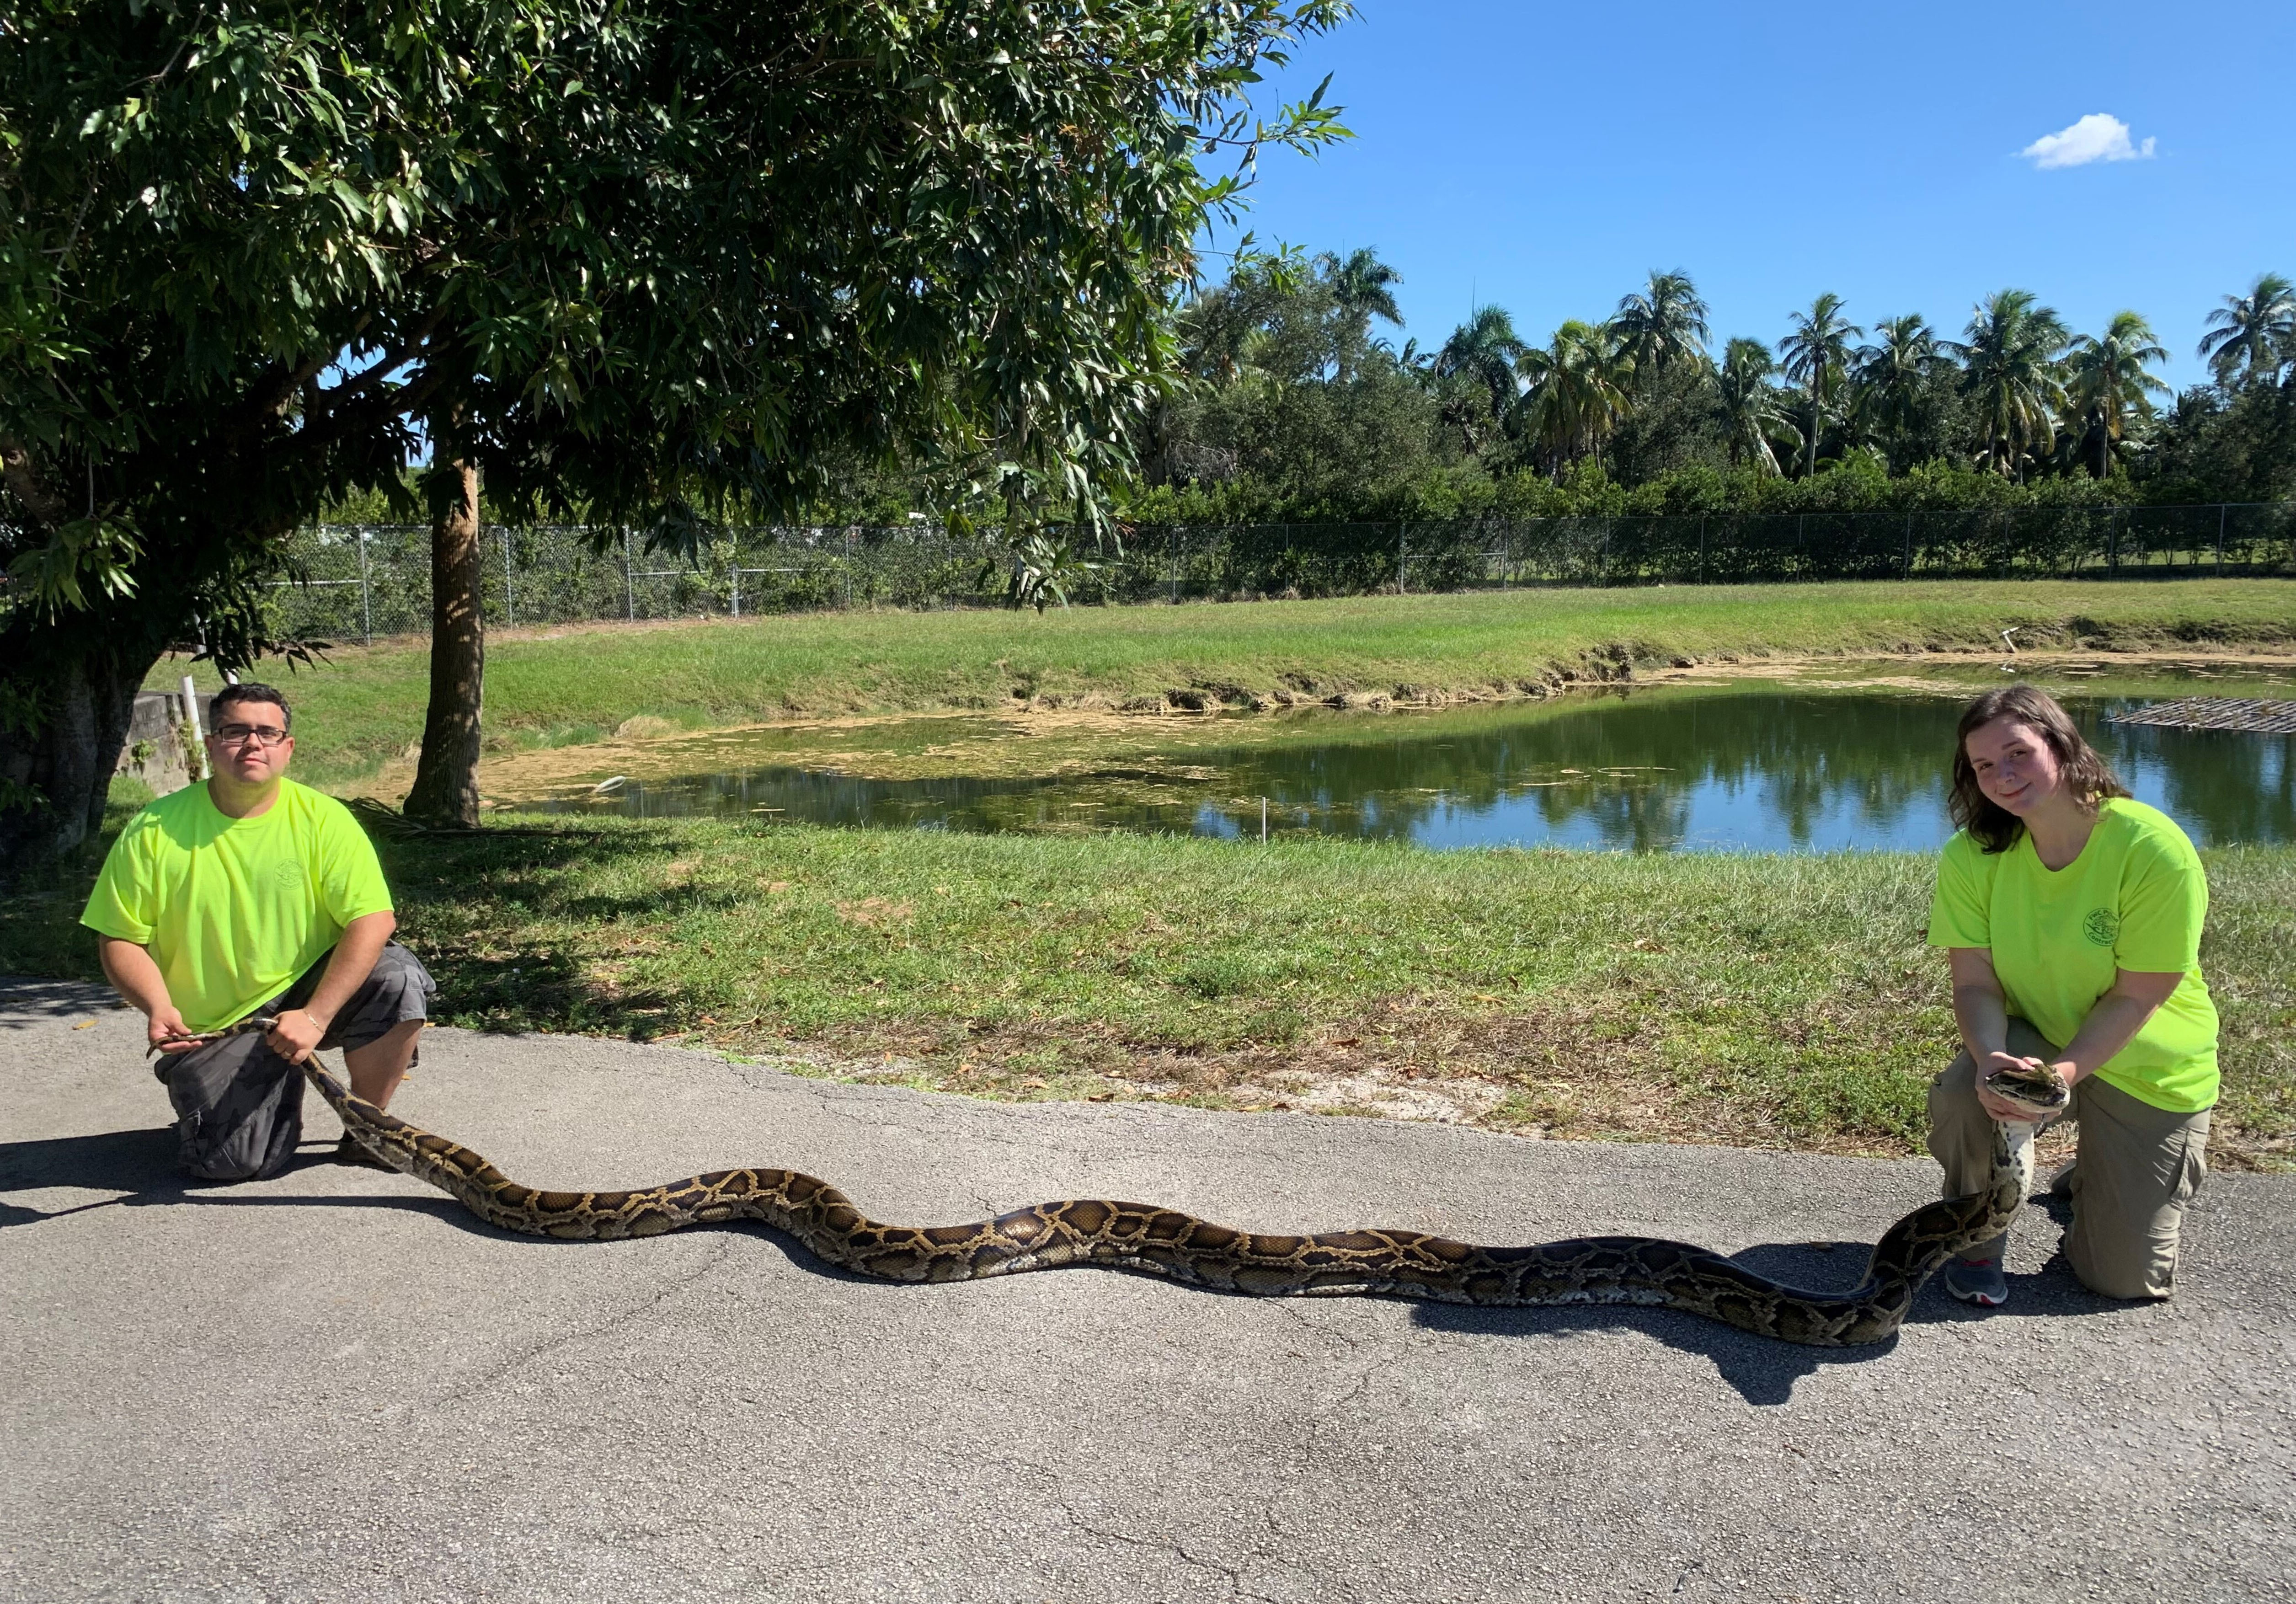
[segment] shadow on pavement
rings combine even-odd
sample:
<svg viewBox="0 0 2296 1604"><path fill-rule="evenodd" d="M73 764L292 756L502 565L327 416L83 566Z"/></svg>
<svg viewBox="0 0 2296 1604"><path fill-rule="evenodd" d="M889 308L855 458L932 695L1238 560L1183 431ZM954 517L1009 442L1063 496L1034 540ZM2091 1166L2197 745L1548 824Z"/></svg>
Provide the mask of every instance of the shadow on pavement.
<svg viewBox="0 0 2296 1604"><path fill-rule="evenodd" d="M47 1025L60 1019L78 1018L121 1009L125 1007L109 988L78 981L13 977L0 980L0 1030L26 1029Z"/></svg>
<svg viewBox="0 0 2296 1604"><path fill-rule="evenodd" d="M176 1168L176 1135L172 1125L70 1137L0 1143L0 1193L53 1188L69 1188L116 1194L64 1208L43 1211L0 1200L0 1229L29 1225L108 1207L186 1205L253 1207L381 1207L430 1213L485 1234L492 1230L446 1197L407 1197L392 1196L282 1197L261 1193L235 1194L237 1183L197 1181ZM329 1163L335 1144L306 1142L285 1176Z"/></svg>
<svg viewBox="0 0 2296 1604"><path fill-rule="evenodd" d="M1414 1323L1425 1328L1493 1337L1558 1337L1578 1331L1636 1329L1673 1349L1710 1359L1718 1375L1752 1405L1775 1407L1790 1401L1795 1382L1825 1366L1876 1362L1894 1353L1898 1340L1846 1348L1806 1347L1754 1335L1696 1315L1645 1305L1595 1305L1513 1309L1428 1304L1415 1306ZM2010 1304L1999 1309L1981 1311L1954 1301L1935 1279L1920 1289L1906 1325L2107 1315L2122 1306L2082 1288L2059 1254L2035 1274L2010 1275ZM1735 1263L1781 1283L1819 1290L1840 1290L1854 1285L1866 1268L1868 1250L1864 1245L1760 1244L1732 1255Z"/></svg>

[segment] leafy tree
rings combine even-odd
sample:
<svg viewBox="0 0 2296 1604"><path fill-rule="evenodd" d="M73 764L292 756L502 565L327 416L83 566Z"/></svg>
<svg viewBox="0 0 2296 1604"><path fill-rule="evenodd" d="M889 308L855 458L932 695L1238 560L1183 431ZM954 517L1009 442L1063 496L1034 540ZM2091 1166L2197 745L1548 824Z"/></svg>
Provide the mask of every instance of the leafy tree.
<svg viewBox="0 0 2296 1604"><path fill-rule="evenodd" d="M1624 296L1610 325L1620 353L1638 378L1653 377L1677 363L1705 364L1709 310L1686 273L1652 271L1644 290Z"/></svg>
<svg viewBox="0 0 2296 1604"><path fill-rule="evenodd" d="M2133 310L2116 312L2103 336L2078 335L2066 359L2066 402L2073 444L2087 460L2089 441L2095 442L2091 474L2103 479L2110 470L2112 454L2126 440L2130 420L2152 415L2152 394L2169 394L2169 387L2149 371L2150 365L2169 358L2147 322Z"/></svg>
<svg viewBox="0 0 2296 1604"><path fill-rule="evenodd" d="M1773 442L1784 440L1791 448L1799 448L1802 440L1783 394L1771 381L1778 367L1771 350L1760 341L1739 337L1729 340L1716 379L1731 465L1735 468L1743 462L1762 474L1775 477L1783 472Z"/></svg>
<svg viewBox="0 0 2296 1604"><path fill-rule="evenodd" d="M1916 437L1933 407L1934 379L1946 359L1932 329L1918 313L1882 320L1875 325L1876 342L1858 348L1852 375L1855 386L1853 409L1860 426L1873 438L1882 440L1893 467L1909 466L1903 443Z"/></svg>
<svg viewBox="0 0 2296 1604"><path fill-rule="evenodd" d="M1517 369L1529 382L1521 402L1524 432L1558 477L1564 463L1601 451L1602 446L1632 406L1627 385L1631 371L1610 328L1571 319L1559 326L1548 346L1522 353Z"/></svg>
<svg viewBox="0 0 2296 1604"><path fill-rule="evenodd" d="M2282 368L2296 362L2296 285L2283 275L2261 273L2246 295L2226 297L2222 305L2210 313L2198 354L2209 361L2219 383L2228 388L2275 377Z"/></svg>
<svg viewBox="0 0 2296 1604"><path fill-rule="evenodd" d="M1510 315L1503 308L1493 306L1477 308L1467 323L1457 327L1437 355L1433 371L1438 378L1459 377L1480 385L1488 395L1489 418L1503 421L1512 410L1518 393L1516 366L1527 349L1514 329Z"/></svg>
<svg viewBox="0 0 2296 1604"><path fill-rule="evenodd" d="M2150 448L2136 465L2149 499L2171 504L2217 500L2261 502L2296 499L2296 378L2276 382L2240 383L2236 387L2197 386L2184 391L2151 436Z"/></svg>
<svg viewBox="0 0 2296 1604"><path fill-rule="evenodd" d="M1834 293L1819 294L1808 312L1791 313L1792 331L1780 346L1781 372L1803 390L1804 474L1815 472L1822 433L1827 422L1837 415L1852 342L1864 332L1840 316L1845 301Z"/></svg>
<svg viewBox="0 0 2296 1604"><path fill-rule="evenodd" d="M1380 485L1425 472L1436 464L1439 434L1439 401L1423 383L1415 348L1402 356L1364 336L1373 300L1386 294L1383 266L1368 251L1306 259L1288 251L1248 254L1236 262L1227 280L1191 298L1178 313L1182 365L1196 382L1166 398L1152 415L1153 433L1141 453L1152 486L1239 486L1221 505L1230 509L1267 505L1272 497L1291 509L1361 506L1376 498ZM1162 502L1135 496L1132 507Z"/></svg>
<svg viewBox="0 0 2296 1604"><path fill-rule="evenodd" d="M2054 418L2063 402L2063 386L2055 364L2070 337L2055 310L2039 305L2030 292L2008 288L1995 293L1975 308L1963 341L1951 348L1961 358L1964 371L1963 387L1975 405L1983 436L1982 459L1998 473L2021 475L2026 454L2046 449L2054 440Z"/></svg>
<svg viewBox="0 0 2296 1604"><path fill-rule="evenodd" d="M1629 374L1630 410L1619 418L1604 446L1603 459L1608 471L1621 483L1632 487L1702 466L1718 472L1729 465L1729 446L1717 373L1709 360L1694 364L1677 360L1655 374L1634 368Z"/></svg>
<svg viewBox="0 0 2296 1604"><path fill-rule="evenodd" d="M1404 281L1399 272L1379 259L1374 249L1357 248L1343 259L1328 254L1319 259L1319 270L1327 284L1340 318L1340 340L1336 355L1337 375L1343 382L1352 377L1370 339L1369 327L1374 317L1401 328L1405 319L1391 291Z"/></svg>
<svg viewBox="0 0 2296 1604"><path fill-rule="evenodd" d="M1202 166L1207 152L1313 143L1341 132L1319 98L1261 124L1242 97L1290 37L1337 23L1345 0L1054 0L968 10L962 28L932 4L808 0L758 10L668 0L419 0L389 8L265 0L47 0L12 13L0 58L0 870L81 840L97 819L134 692L162 652L190 641L238 670L276 649L261 601L287 533L333 499L399 481L424 429L447 463L476 468L497 504L643 528L650 543L690 549L713 509L802 506L841 454L910 454L956 497L1089 506L1128 465L1129 424L1168 380L1168 302L1208 218L1235 202L1244 178Z"/></svg>

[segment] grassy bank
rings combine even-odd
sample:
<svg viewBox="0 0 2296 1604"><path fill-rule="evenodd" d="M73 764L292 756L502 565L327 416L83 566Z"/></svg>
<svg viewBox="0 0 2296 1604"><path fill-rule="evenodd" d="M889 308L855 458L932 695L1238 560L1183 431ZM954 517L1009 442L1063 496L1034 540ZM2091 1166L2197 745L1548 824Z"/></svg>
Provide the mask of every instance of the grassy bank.
<svg viewBox="0 0 2296 1604"><path fill-rule="evenodd" d="M1925 857L1878 854L1785 858L1497 851L1443 854L1321 841L1259 849L1193 839L968 837L693 821L387 844L406 935L442 982L442 1018L478 1028L573 1030L760 1051L794 1041L848 1072L989 1096L1163 1098L1214 1106L1414 1114L1564 1136L1648 1137L1894 1153L1918 1150L1925 1080L1948 1056L1953 1033L1940 960L1921 946L1931 867ZM2215 897L2204 961L2226 1020L2220 1155L2267 1160L2296 1134L2296 848L2207 853ZM76 916L86 877L0 909L0 972L94 974Z"/></svg>
<svg viewBox="0 0 2296 1604"><path fill-rule="evenodd" d="M1999 648L2001 629L2018 626L2021 645L2090 649L2296 649L2296 580L2194 580L2173 582L1935 582L1497 592L1329 601L1087 609L1050 613L836 613L651 626L590 625L503 634L488 648L486 721L494 750L595 739L636 717L691 728L808 714L1055 704L1140 709L1381 697L1401 701L1500 695L1652 666L1730 658ZM321 783L366 776L419 737L427 689L426 648L420 641L339 650L326 666L297 677L299 773ZM165 662L153 683L172 683L184 665Z"/></svg>

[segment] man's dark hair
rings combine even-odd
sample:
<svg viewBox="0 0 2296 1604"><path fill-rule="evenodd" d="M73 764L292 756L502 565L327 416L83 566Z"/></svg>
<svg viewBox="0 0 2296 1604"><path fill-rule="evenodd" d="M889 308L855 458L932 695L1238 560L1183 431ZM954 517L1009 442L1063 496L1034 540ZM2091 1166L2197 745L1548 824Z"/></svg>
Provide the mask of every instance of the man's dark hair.
<svg viewBox="0 0 2296 1604"><path fill-rule="evenodd" d="M210 728L220 727L227 706L243 703L265 703L276 706L280 710L283 727L291 733L291 712L283 695L271 686L252 682L242 682L226 686L215 695L209 705L209 717Z"/></svg>

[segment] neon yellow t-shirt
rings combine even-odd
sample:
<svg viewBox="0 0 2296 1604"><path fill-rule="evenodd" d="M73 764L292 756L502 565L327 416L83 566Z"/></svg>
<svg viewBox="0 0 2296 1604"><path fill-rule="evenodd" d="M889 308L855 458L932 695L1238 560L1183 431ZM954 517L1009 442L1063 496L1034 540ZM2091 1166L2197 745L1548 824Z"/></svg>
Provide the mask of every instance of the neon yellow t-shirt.
<svg viewBox="0 0 2296 1604"><path fill-rule="evenodd" d="M110 851L79 922L94 931L150 949L187 1028L198 1033L234 1023L287 988L333 946L350 920L394 907L371 842L341 802L284 778L273 806L257 817L232 819L215 808L204 784L191 786L151 803L130 820Z"/></svg>
<svg viewBox="0 0 2296 1604"><path fill-rule="evenodd" d="M2128 798L2102 802L2091 837L2073 862L2054 872L2042 864L2027 833L2001 853L1988 854L1965 832L1955 835L1940 858L1927 942L1934 947L1988 949L2012 1013L2060 1045L2069 1042L2120 970L2184 974L2183 982L2125 1047L2095 1072L2106 1082L2155 1107L2185 1113L2211 1107L2218 1097L2218 1016L2198 965L2198 949L2209 900L2203 868L2188 838L2166 814Z"/></svg>

